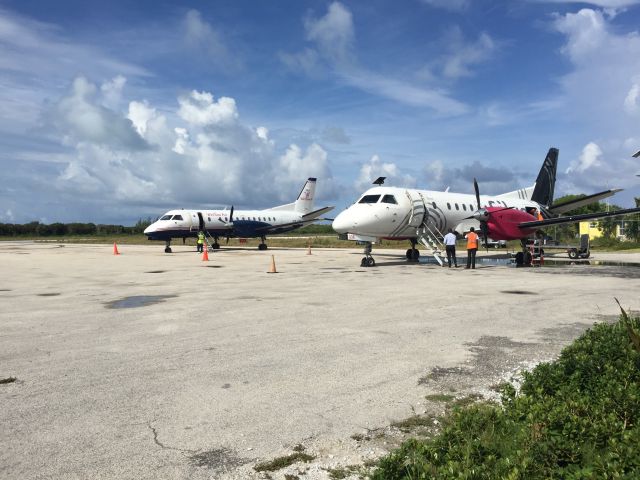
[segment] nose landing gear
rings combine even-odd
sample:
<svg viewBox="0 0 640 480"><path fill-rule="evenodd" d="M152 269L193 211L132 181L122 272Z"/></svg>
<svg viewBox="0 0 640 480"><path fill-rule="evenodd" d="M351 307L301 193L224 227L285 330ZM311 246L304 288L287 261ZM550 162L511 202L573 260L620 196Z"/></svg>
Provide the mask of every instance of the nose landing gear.
<svg viewBox="0 0 640 480"><path fill-rule="evenodd" d="M165 253L172 253L171 244L171 240L169 239L170 240L166 240L165 245Z"/></svg>
<svg viewBox="0 0 640 480"><path fill-rule="evenodd" d="M372 247L372 243L370 242L366 242L364 248L364 253L365 257L363 257L361 263L361 267L374 267L375 265L375 261L373 257L371 255Z"/></svg>

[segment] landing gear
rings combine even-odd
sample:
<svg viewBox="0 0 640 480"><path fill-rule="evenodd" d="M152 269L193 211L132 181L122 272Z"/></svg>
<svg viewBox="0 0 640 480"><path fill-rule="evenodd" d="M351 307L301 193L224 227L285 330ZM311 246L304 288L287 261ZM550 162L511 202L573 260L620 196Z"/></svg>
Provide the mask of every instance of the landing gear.
<svg viewBox="0 0 640 480"><path fill-rule="evenodd" d="M419 250L415 248L417 244L416 240L414 239L410 239L411 244L411 248L407 249L406 254L407 261L414 262L418 262L419 260L420 254Z"/></svg>
<svg viewBox="0 0 640 480"><path fill-rule="evenodd" d="M172 250L170 244L171 244L171 240L166 240L165 250L165 253L172 253Z"/></svg>
<svg viewBox="0 0 640 480"><path fill-rule="evenodd" d="M375 265L375 261L373 257L371 256L372 246L371 242L366 242L365 244L364 251L365 257L362 258L361 263L361 267L374 267Z"/></svg>
<svg viewBox="0 0 640 480"><path fill-rule="evenodd" d="M267 244L265 242L266 238L264 237L265 236L261 237L261 242L258 246L258 249L262 251L263 250L267 250L268 248Z"/></svg>
<svg viewBox="0 0 640 480"><path fill-rule="evenodd" d="M220 245L218 242L218 237L214 237L214 241L210 246L212 250L216 250L220 249Z"/></svg>

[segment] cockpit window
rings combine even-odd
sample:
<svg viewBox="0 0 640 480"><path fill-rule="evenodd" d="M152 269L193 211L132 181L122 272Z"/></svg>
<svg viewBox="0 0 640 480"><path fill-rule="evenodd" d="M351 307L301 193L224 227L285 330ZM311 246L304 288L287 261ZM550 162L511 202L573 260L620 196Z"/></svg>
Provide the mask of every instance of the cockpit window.
<svg viewBox="0 0 640 480"><path fill-rule="evenodd" d="M394 196L392 195L384 195L381 201L383 202L381 203L396 204L397 204L397 202Z"/></svg>
<svg viewBox="0 0 640 480"><path fill-rule="evenodd" d="M174 215L173 218L173 220L183 220L183 217L180 215Z"/></svg>
<svg viewBox="0 0 640 480"><path fill-rule="evenodd" d="M160 220L170 220L172 217L172 215L165 215L161 217Z"/></svg>
<svg viewBox="0 0 640 480"><path fill-rule="evenodd" d="M377 203L380 198L380 195L364 195L358 203Z"/></svg>

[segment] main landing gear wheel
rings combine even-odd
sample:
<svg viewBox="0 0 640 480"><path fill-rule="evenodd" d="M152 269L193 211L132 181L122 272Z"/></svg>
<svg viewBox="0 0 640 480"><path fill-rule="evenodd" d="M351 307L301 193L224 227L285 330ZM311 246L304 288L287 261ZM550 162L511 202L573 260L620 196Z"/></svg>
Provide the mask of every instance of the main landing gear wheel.
<svg viewBox="0 0 640 480"><path fill-rule="evenodd" d="M261 250L267 250L268 246L264 243L262 243L258 245L258 249Z"/></svg>
<svg viewBox="0 0 640 480"><path fill-rule="evenodd" d="M211 249L213 250L217 250L221 248L220 247L219 243L216 242L211 245Z"/></svg>
<svg viewBox="0 0 640 480"><path fill-rule="evenodd" d="M370 256L365 256L367 257L363 257L361 263L361 267L373 267L375 266L375 262L374 258Z"/></svg>
<svg viewBox="0 0 640 480"><path fill-rule="evenodd" d="M408 248L406 252L406 257L408 261L411 261L416 262L419 260L420 254L419 250L414 248Z"/></svg>

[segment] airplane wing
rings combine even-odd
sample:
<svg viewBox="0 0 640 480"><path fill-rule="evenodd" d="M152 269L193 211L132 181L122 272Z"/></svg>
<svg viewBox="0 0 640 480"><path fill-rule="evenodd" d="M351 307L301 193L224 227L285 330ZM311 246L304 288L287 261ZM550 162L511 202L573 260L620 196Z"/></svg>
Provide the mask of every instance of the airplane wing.
<svg viewBox="0 0 640 480"><path fill-rule="evenodd" d="M611 196L623 190L621 189L610 189L605 191L583 197L554 205L546 209L550 214L561 214L579 207L587 205Z"/></svg>
<svg viewBox="0 0 640 480"><path fill-rule="evenodd" d="M587 214L577 215L547 219L539 221L535 221L525 222L518 224L518 228L535 228L539 227L542 228L551 225L555 225L567 223L573 223L585 220L608 217L625 215L640 212L640 208L633 208L629 209L625 209L608 212L599 212Z"/></svg>

